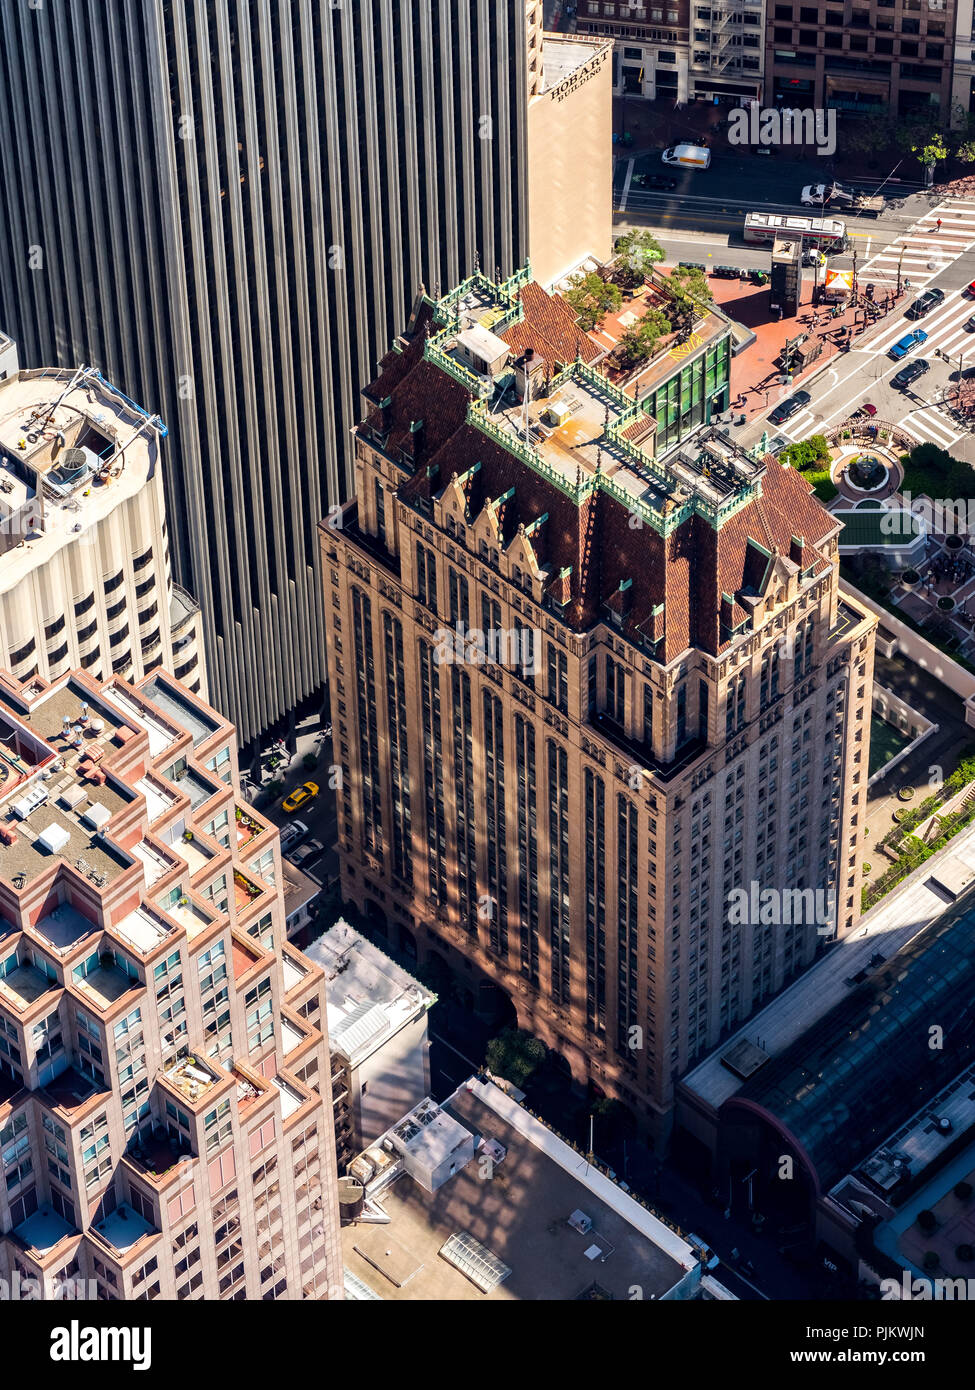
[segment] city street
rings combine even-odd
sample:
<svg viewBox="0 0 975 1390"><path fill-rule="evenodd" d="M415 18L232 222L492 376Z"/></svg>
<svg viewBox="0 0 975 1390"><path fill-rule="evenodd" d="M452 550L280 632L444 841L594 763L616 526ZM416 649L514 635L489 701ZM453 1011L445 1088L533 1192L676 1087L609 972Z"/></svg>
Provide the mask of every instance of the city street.
<svg viewBox="0 0 975 1390"><path fill-rule="evenodd" d="M864 400L872 402L881 418L902 427L920 441L932 442L963 459L975 462L975 435L948 415L941 402L946 388L975 363L975 332L965 326L975 313L975 300L967 289L975 273L975 201L963 200L928 212L900 246L877 251L858 269L860 285L875 277L878 285L896 275L898 262L911 287L896 310L856 340L857 346L816 378L801 383L814 397L808 408L795 415L780 431L791 439L803 439L841 421ZM929 336L906 360L923 359L931 367L915 386L900 392L890 382L903 363L888 356L892 346L916 325ZM921 320L914 322L905 316L916 296L913 291L934 286L944 291L944 301ZM745 425L738 437L746 445L754 444L768 424L762 419ZM940 233L936 229L936 217L944 219ZM789 394L790 387L780 387L779 397Z"/></svg>
<svg viewBox="0 0 975 1390"><path fill-rule="evenodd" d="M800 196L803 186L832 178L828 161L812 155L798 160L779 153L769 159L756 156L749 147L742 147L743 153L713 153L709 169L690 171L663 167L659 151L617 159L614 174L614 206L617 216L617 230L628 224L671 230L693 230L703 234L740 236L744 216L750 211L808 215L811 210L801 206ZM850 185L871 193L882 184L887 206L880 218L846 215L847 227L865 256L909 227L937 199L934 194L919 192L916 183L885 182L883 177ZM671 174L678 179L678 187L672 193L644 191L633 181L641 174Z"/></svg>
<svg viewBox="0 0 975 1390"><path fill-rule="evenodd" d="M336 850L337 826L335 791L329 787L329 767L332 761L331 739L325 737L318 718L309 718L298 725L295 755L279 750L274 754L282 759L279 765L265 774L265 787L272 781L280 779L285 785L271 801L264 801L268 793L248 783L244 790L247 795L256 798L262 814L281 828L299 821L309 828L300 844L318 841L325 847L321 854L301 864L301 869L325 886L338 876L338 864ZM318 795L291 815L283 810L282 801L292 789L309 780L319 787ZM309 755L317 756L315 767L305 767L303 759ZM289 852L289 858L300 846L296 845ZM267 768L269 759L265 757L261 762Z"/></svg>
<svg viewBox="0 0 975 1390"><path fill-rule="evenodd" d="M896 309L856 339L854 349L796 385L812 392L813 402L777 431L768 427L767 412L742 426L728 425L729 433L748 448L767 430L798 440L835 425L866 400L875 405L880 417L900 426L920 441L931 442L975 463L975 438L964 424L953 419L942 398L975 361L975 330L965 327L975 312L975 300L967 289L975 274L975 200L962 198L936 201L933 194L914 194L904 199L899 209L876 220L845 218L855 247L851 254L829 258L833 268L849 268L855 261L859 286L875 282L879 293L896 287L898 277L907 290ZM668 213L665 208L675 195L641 195L656 199L661 208L634 219L631 213L617 215L617 231L632 225L650 225L660 236L669 263L686 259L711 265L729 262L747 268L770 265L768 248L743 246L739 233L744 200L725 201L706 195L715 222L734 229L714 233L674 230L682 216L701 223L706 196L695 195L694 211ZM929 337L910 356L928 362L930 370L912 387L899 391L890 382L903 363L889 357L890 348L913 326L920 326ZM933 286L944 291L945 301L916 323L905 316L919 290ZM796 388L782 383L769 393L768 411ZM683 180L710 178L710 171L682 175ZM803 301L811 289L808 273L804 280ZM753 204L768 210L774 205L764 202ZM766 191L770 177L762 171ZM800 165L792 168L798 182Z"/></svg>

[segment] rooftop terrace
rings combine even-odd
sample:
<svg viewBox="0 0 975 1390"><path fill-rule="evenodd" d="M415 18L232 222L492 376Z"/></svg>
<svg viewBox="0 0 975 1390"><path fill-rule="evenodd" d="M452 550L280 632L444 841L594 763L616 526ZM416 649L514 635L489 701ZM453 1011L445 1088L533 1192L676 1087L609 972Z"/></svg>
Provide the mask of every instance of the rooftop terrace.
<svg viewBox="0 0 975 1390"><path fill-rule="evenodd" d="M479 274L438 302L434 319L440 330L425 342L424 356L466 386L473 396L467 420L536 470L579 503L598 485L664 533L694 510L717 522L754 498L765 467L736 447L729 438L712 429L662 462L653 452L655 421L628 391L591 363L602 351L589 339L585 355L577 341L575 360L558 364L534 349L508 346L547 332L555 345L546 350L563 356L571 336L555 310L557 323L538 326L523 305L521 273L498 285ZM641 393L676 373L685 361L728 333L728 320L705 309L681 352L670 351L668 338L637 380ZM667 303L666 291L656 282L649 288L663 306Z"/></svg>
<svg viewBox="0 0 975 1390"><path fill-rule="evenodd" d="M102 762L116 752L122 738L133 736L102 701L95 699L87 689L70 678L30 705L30 722L16 713L12 700L0 719L0 745L9 756L0 759L0 873L18 889L26 886L59 859L66 861L101 887L134 862L103 834L114 815L132 802L134 793L103 771Z"/></svg>
<svg viewBox="0 0 975 1390"><path fill-rule="evenodd" d="M194 1101L214 1087L220 1078L216 1070L193 1054L178 1058L163 1074L167 1081L186 1098Z"/></svg>

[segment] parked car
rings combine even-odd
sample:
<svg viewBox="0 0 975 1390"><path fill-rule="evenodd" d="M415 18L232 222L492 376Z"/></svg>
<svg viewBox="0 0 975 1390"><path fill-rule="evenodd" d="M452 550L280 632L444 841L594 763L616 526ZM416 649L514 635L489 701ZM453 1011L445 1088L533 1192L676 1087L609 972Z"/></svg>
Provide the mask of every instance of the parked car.
<svg viewBox="0 0 975 1390"><path fill-rule="evenodd" d="M906 312L906 317L913 319L918 319L925 316L932 309L941 304L945 298L944 291L937 288L932 288L927 290L918 297Z"/></svg>
<svg viewBox="0 0 975 1390"><path fill-rule="evenodd" d="M309 840L298 848L290 857L290 862L312 877L311 866L317 861L324 851L324 844L318 840Z"/></svg>
<svg viewBox="0 0 975 1390"><path fill-rule="evenodd" d="M315 798L319 792L318 785L310 781L302 784L293 790L282 802L282 809L287 813L292 813Z"/></svg>
<svg viewBox="0 0 975 1390"><path fill-rule="evenodd" d="M891 383L894 388L902 390L906 389L917 379L929 370L929 363L923 359L916 359L897 372L892 379Z"/></svg>
<svg viewBox="0 0 975 1390"><path fill-rule="evenodd" d="M673 177L647 173L634 175L631 180L631 187L652 190L671 191L677 188L677 179Z"/></svg>
<svg viewBox="0 0 975 1390"><path fill-rule="evenodd" d="M308 827L304 822L297 820L291 822L280 831L280 848L283 855L298 846L308 833Z"/></svg>
<svg viewBox="0 0 975 1390"><path fill-rule="evenodd" d="M777 425L783 423L798 411L809 403L811 397L807 391L798 391L791 397L779 403L771 413L769 417L770 422Z"/></svg>
<svg viewBox="0 0 975 1390"><path fill-rule="evenodd" d="M917 328L904 335L889 351L889 355L897 361L909 354L914 348L927 341L928 335L924 330Z"/></svg>

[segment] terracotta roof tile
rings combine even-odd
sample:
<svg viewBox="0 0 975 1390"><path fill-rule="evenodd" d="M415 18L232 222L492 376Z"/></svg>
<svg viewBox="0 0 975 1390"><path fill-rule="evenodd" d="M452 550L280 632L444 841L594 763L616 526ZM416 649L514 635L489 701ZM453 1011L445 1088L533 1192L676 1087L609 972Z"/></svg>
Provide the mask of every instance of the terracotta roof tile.
<svg viewBox="0 0 975 1390"><path fill-rule="evenodd" d="M535 282L529 282L520 292L524 318L499 336L520 354L530 347L542 355L551 366L567 365L580 356L584 362L592 362L603 352L578 325L576 314L564 299L557 295L550 295Z"/></svg>
<svg viewBox="0 0 975 1390"><path fill-rule="evenodd" d="M800 475L772 460L763 479L760 494L725 521L718 532L702 517L692 516L665 539L648 526L633 528L627 507L595 488L578 504L466 420L467 390L423 357L421 333L391 362L387 358L370 394L375 401L392 396L387 412L373 411L386 426L392 447L417 447L415 471L401 483L401 495L408 501L440 495L454 473L460 477L480 463L465 481L470 520L479 514L487 500L507 496L499 511L505 545L524 527L547 514L546 524L532 528L529 540L540 567L548 569L548 591L563 604L566 622L583 631L615 608L627 633L663 642L656 654L670 662L693 644L714 655L728 645L726 592L733 599L732 623L741 623L747 615L738 598L757 568L755 543L789 560L793 536L805 537L801 565L819 570L828 563L816 544L837 526ZM524 305L538 305L547 335L558 329L559 351L574 357L574 324L565 324L566 307L551 309L553 297L527 285ZM410 435L410 421L423 419L421 436Z"/></svg>

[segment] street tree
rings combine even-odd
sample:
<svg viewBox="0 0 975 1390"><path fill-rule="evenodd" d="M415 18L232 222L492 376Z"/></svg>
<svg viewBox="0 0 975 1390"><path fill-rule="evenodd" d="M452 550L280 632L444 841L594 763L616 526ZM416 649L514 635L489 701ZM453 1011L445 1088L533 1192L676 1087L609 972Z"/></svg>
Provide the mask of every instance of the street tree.
<svg viewBox="0 0 975 1390"><path fill-rule="evenodd" d="M936 131L931 133L916 144L911 145L911 152L916 155L925 171L925 182L928 187L934 182L934 176L937 165L945 161L948 157L948 150L943 137L941 133Z"/></svg>
<svg viewBox="0 0 975 1390"><path fill-rule="evenodd" d="M486 1065L491 1072L510 1081L520 1089L524 1089L525 1083L545 1060L547 1053L546 1045L533 1035L516 1027L505 1027L498 1036L488 1041L486 1051Z"/></svg>

